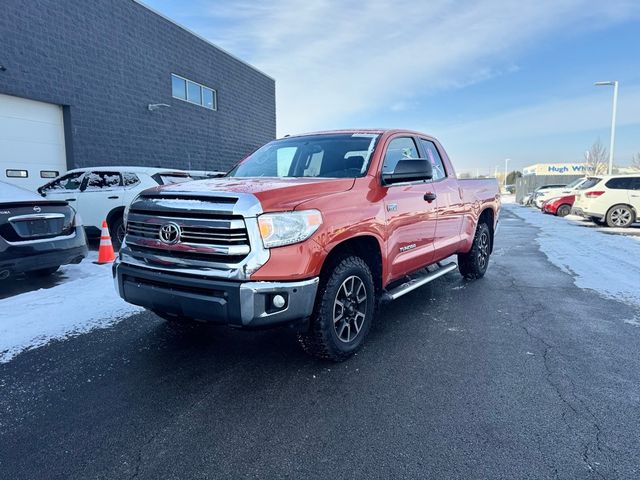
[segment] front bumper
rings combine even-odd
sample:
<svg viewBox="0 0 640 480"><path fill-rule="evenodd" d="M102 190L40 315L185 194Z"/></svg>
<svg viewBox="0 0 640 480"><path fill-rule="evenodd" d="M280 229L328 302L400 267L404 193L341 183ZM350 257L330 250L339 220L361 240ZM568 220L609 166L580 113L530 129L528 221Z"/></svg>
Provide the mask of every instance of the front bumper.
<svg viewBox="0 0 640 480"><path fill-rule="evenodd" d="M113 265L113 276L118 293L125 301L154 311L173 314L208 322L246 328L257 328L288 324L305 319L312 315L319 277L301 281L289 282L272 282L230 281L201 276L178 274L131 265L118 260ZM285 305L279 309L273 306L274 295L281 295L285 300Z"/></svg>
<svg viewBox="0 0 640 480"><path fill-rule="evenodd" d="M88 252L85 233L82 227L76 227L73 234L44 240L36 240L17 242L8 242L0 237L0 271L8 270L12 274L50 268L73 263L78 263L87 256Z"/></svg>

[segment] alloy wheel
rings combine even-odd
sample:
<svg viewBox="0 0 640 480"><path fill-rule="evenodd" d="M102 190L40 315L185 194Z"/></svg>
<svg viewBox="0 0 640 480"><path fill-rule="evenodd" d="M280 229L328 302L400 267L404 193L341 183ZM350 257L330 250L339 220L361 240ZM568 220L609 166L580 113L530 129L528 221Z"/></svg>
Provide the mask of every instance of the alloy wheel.
<svg viewBox="0 0 640 480"><path fill-rule="evenodd" d="M350 343L357 337L362 329L367 313L367 291L364 283L359 277L354 275L347 278L341 285L336 295L333 308L333 320L334 330L338 339L345 343Z"/></svg>
<svg viewBox="0 0 640 480"><path fill-rule="evenodd" d="M488 261L489 253L489 236L486 231L481 234L479 239L478 250L478 263L479 267L483 270L486 266Z"/></svg>
<svg viewBox="0 0 640 480"><path fill-rule="evenodd" d="M632 215L630 209L620 207L613 210L610 216L612 223L617 226L625 226L631 222Z"/></svg>

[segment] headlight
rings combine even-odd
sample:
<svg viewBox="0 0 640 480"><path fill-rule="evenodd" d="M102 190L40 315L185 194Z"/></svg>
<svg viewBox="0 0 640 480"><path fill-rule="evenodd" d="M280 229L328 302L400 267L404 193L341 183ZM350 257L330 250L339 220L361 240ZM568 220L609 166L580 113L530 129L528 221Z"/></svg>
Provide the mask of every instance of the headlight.
<svg viewBox="0 0 640 480"><path fill-rule="evenodd" d="M258 217L258 223L263 242L265 248L270 248L298 243L307 239L319 228L322 223L322 217L319 211L315 210L263 214Z"/></svg>

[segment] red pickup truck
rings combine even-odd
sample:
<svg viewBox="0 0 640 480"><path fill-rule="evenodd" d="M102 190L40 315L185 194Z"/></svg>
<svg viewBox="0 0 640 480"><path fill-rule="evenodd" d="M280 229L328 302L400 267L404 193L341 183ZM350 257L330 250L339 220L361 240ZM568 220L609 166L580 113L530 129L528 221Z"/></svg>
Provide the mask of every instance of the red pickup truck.
<svg viewBox="0 0 640 480"><path fill-rule="evenodd" d="M117 291L125 301L143 306L170 322L203 321L248 328L288 325L296 327L302 348L313 355L338 361L351 356L364 342L379 304L399 297L456 268L468 279L481 278L487 269L501 205L497 180L459 180L445 151L435 138L421 133L402 130L344 130L291 136L270 142L236 165L225 177L153 188L140 194L125 212L126 236L113 269ZM440 263L455 254L458 262Z"/></svg>

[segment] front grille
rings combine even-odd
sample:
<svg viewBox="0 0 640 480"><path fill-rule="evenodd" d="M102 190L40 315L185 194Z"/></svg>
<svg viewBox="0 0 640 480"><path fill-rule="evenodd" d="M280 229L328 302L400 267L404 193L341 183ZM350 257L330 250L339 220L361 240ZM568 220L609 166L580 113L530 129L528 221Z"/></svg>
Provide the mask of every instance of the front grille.
<svg viewBox="0 0 640 480"><path fill-rule="evenodd" d="M132 254L147 258L161 257L177 260L193 260L216 263L233 264L241 262L250 253L251 247L245 222L242 216L226 214L218 210L223 203L217 197L211 204L212 210L207 210L208 201L204 200L188 199L163 199L144 198L138 206L132 205L128 216L126 228L126 242ZM178 233L168 238L160 232L164 226L169 226L177 227Z"/></svg>
<svg viewBox="0 0 640 480"><path fill-rule="evenodd" d="M211 227L203 225L199 226L181 226L181 234L180 236L182 243L194 244L237 245L244 245L248 244L247 232L245 227L239 228L225 228ZM163 223L150 221L128 221L127 226L127 233L138 237L159 240L159 233Z"/></svg>

